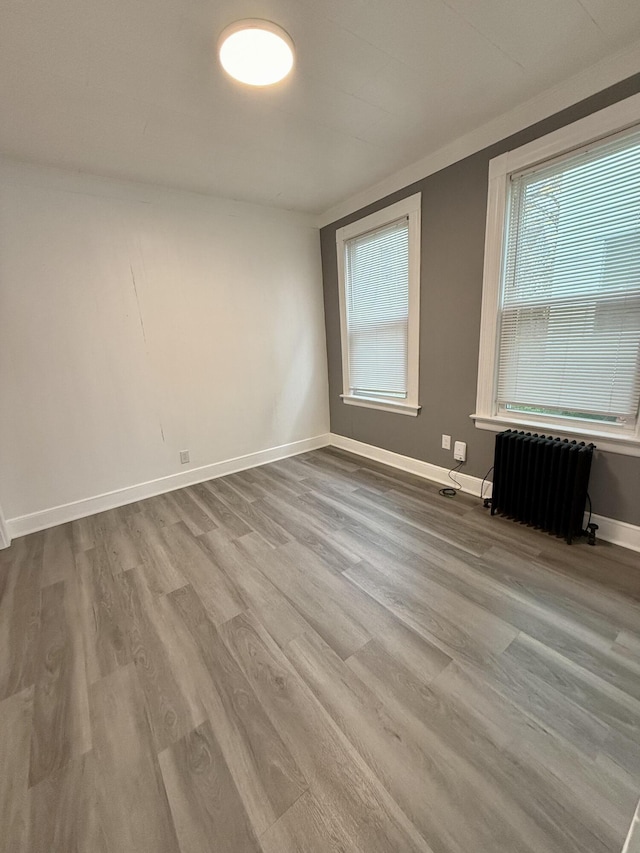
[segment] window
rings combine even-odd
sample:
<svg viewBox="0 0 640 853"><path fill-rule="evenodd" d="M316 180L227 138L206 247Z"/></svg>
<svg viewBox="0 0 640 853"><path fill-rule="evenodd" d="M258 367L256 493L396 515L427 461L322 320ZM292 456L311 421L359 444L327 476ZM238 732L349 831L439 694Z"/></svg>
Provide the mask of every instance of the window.
<svg viewBox="0 0 640 853"><path fill-rule="evenodd" d="M381 409L415 416L418 412L418 366L420 249L420 193L336 231L340 301L343 373L343 401L348 404Z"/></svg>
<svg viewBox="0 0 640 853"><path fill-rule="evenodd" d="M628 120L640 121L640 97L634 97L491 162L486 244L476 426L501 430L508 424L597 437L598 446L606 448L607 443L640 455L640 126Z"/></svg>

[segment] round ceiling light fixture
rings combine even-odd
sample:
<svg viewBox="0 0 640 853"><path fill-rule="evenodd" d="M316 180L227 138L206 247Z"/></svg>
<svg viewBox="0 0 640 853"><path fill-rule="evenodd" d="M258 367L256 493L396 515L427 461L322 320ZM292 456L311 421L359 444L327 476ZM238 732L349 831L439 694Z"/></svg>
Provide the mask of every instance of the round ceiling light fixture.
<svg viewBox="0 0 640 853"><path fill-rule="evenodd" d="M218 42L218 49L220 61L225 71L238 81L254 86L268 86L278 82L288 75L294 64L294 47L292 39L281 27L269 21L257 19L247 19L232 24L223 31Z"/></svg>

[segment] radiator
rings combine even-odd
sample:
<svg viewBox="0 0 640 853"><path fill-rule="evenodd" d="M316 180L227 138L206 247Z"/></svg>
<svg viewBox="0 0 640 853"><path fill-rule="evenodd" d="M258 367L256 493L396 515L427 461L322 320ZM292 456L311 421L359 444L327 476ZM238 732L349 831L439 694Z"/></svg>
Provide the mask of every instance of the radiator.
<svg viewBox="0 0 640 853"><path fill-rule="evenodd" d="M583 521L594 445L507 429L496 436L491 514L499 514L565 538L568 543L583 532Z"/></svg>

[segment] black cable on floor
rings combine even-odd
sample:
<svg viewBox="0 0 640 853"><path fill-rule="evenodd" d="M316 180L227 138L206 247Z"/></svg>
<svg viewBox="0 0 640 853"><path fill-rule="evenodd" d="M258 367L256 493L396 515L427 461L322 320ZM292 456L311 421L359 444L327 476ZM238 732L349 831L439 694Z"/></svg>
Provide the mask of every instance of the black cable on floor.
<svg viewBox="0 0 640 853"><path fill-rule="evenodd" d="M446 487L439 490L439 495L446 497L451 498L456 496L458 491L462 489L462 485L456 480L455 475L460 469L465 462L461 461L455 466L449 470L448 475L449 479L454 483L454 487Z"/></svg>

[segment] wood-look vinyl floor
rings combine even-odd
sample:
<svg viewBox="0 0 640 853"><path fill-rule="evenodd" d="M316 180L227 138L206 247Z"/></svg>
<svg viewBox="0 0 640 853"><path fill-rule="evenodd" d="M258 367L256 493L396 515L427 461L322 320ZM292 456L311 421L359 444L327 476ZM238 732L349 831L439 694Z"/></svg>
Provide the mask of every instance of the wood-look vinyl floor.
<svg viewBox="0 0 640 853"><path fill-rule="evenodd" d="M435 485L334 450L322 450L171 493L19 539L0 555L0 849L5 853L408 853L620 853L640 795L640 556L612 545L566 544L487 513L473 497L441 498Z"/></svg>

